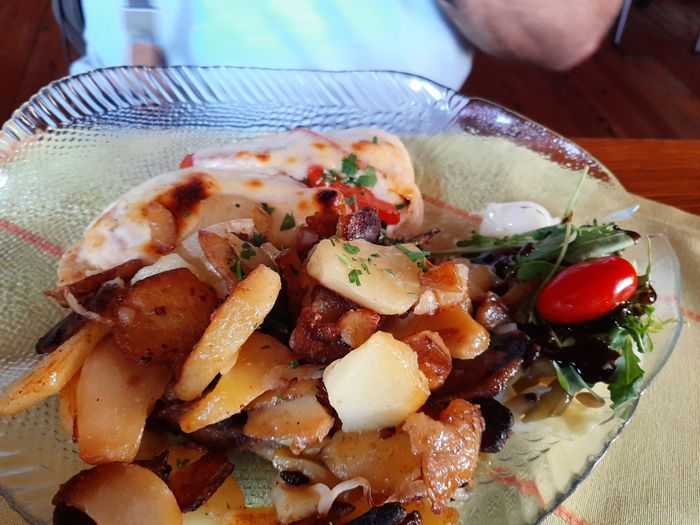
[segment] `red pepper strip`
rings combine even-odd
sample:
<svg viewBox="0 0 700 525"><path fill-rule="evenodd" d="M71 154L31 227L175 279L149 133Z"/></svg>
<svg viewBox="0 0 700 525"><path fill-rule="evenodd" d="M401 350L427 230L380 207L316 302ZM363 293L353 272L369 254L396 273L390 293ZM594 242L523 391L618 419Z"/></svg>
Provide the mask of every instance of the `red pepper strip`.
<svg viewBox="0 0 700 525"><path fill-rule="evenodd" d="M193 154L187 154L182 160L180 164L180 169L183 169L191 167L194 165L193 156Z"/></svg>
<svg viewBox="0 0 700 525"><path fill-rule="evenodd" d="M387 224L394 225L400 222L400 213L393 204L377 198L369 188L353 186L338 182L334 182L329 186L338 190L347 198L356 200L359 207L371 208L376 209L381 220ZM324 185L323 175L325 171L323 167L318 165L314 165L309 168L307 173L308 183L311 187Z"/></svg>

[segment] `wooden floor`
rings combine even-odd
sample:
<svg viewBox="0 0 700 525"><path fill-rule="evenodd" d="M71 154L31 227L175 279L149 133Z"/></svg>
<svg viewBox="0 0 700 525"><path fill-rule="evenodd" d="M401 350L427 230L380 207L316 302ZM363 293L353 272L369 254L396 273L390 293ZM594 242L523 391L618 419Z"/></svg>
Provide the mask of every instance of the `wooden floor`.
<svg viewBox="0 0 700 525"><path fill-rule="evenodd" d="M652 0L650 7L632 9L621 47L617 48L608 40L594 57L568 73L550 73L526 65L507 63L481 54L477 55L473 72L462 90L465 94L493 100L524 114L569 137L700 138L700 54L691 53L692 46L700 31L700 0ZM45 84L66 74L67 68L58 28L53 18L49 0L0 0L0 32L4 45L0 49L0 122L6 121L14 110Z"/></svg>

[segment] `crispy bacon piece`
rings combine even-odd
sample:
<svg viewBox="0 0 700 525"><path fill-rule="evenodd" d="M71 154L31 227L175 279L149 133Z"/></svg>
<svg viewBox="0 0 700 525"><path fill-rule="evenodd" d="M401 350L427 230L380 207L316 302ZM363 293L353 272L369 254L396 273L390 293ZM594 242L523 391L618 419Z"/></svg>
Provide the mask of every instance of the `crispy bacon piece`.
<svg viewBox="0 0 700 525"><path fill-rule="evenodd" d="M211 315L218 304L218 299L214 290L200 280L188 269L180 268L157 274L137 282L134 286L130 287L119 300L114 329L115 339L121 351L129 358L140 362L175 363L186 357L209 324Z"/></svg>
<svg viewBox="0 0 700 525"><path fill-rule="evenodd" d="M501 325L512 322L509 312L508 306L503 302L499 296L492 292L488 292L484 300L477 310L475 320L490 332L492 332Z"/></svg>
<svg viewBox="0 0 700 525"><path fill-rule="evenodd" d="M356 348L365 342L377 329L381 320L381 316L374 311L364 308L357 308L359 309L350 310L342 315L338 321L338 327L342 340L352 348Z"/></svg>
<svg viewBox="0 0 700 525"><path fill-rule="evenodd" d="M68 304L65 299L64 292L68 291L81 303L98 291L105 282L118 278L127 281L131 279L138 270L144 266L144 262L139 259L133 259L107 270L87 276L80 280L54 289L45 291L44 294L56 300L61 306L68 307Z"/></svg>
<svg viewBox="0 0 700 525"><path fill-rule="evenodd" d="M347 240L351 240L362 239L372 243L376 243L379 237L381 226L381 222L377 210L372 208L361 208L352 214L341 215L338 221L338 231L340 236Z"/></svg>
<svg viewBox="0 0 700 525"><path fill-rule="evenodd" d="M213 451L226 452L236 449L243 445L248 439L243 433L243 427L246 421L246 414L238 414L216 423L191 433L182 432L179 425L179 420L185 410L185 402L175 401L168 404L160 402L150 416L148 423L151 427L163 428L173 433L182 434L195 443Z"/></svg>
<svg viewBox="0 0 700 525"><path fill-rule="evenodd" d="M299 227L297 235L296 249L301 253L305 253L315 245L319 240L335 236L336 234L339 217L348 211L348 205L344 202L343 195L335 189L327 188L315 194L315 199L320 206L320 210L306 218L305 224Z"/></svg>
<svg viewBox="0 0 700 525"><path fill-rule="evenodd" d="M149 470L166 482L173 468L168 464L169 450L166 449L159 454L150 459L139 460L132 462Z"/></svg>
<svg viewBox="0 0 700 525"><path fill-rule="evenodd" d="M352 349L343 339L338 321L347 311L360 308L356 304L321 286L316 286L312 293L312 302L301 311L297 324L291 335L289 343L293 353L301 359L308 362L318 364L327 364L344 356Z"/></svg>
<svg viewBox="0 0 700 525"><path fill-rule="evenodd" d="M417 354L419 367L428 379L430 391L435 390L444 384L452 369L452 359L449 351L439 334L436 332L425 330L412 335L401 340L410 346Z"/></svg>
<svg viewBox="0 0 700 525"><path fill-rule="evenodd" d="M167 482L176 499L180 509L184 512L194 511L206 502L231 474L234 470L234 466L225 455L209 452L197 460L188 464L172 473Z"/></svg>
<svg viewBox="0 0 700 525"><path fill-rule="evenodd" d="M444 508L453 492L460 486L471 479L477 464L481 438L484 427L484 421L478 407L462 399L455 399L441 412L437 421L422 413L415 413L408 417L403 428L409 435L413 453L421 456L421 466L423 479L428 489L434 511L439 512Z"/></svg>
<svg viewBox="0 0 700 525"><path fill-rule="evenodd" d="M523 362L522 354L512 353L491 348L475 358L467 360L453 360L453 370L442 387L433 394L431 401L448 401L456 398L493 397L503 390L509 381L519 370Z"/></svg>
<svg viewBox="0 0 700 525"><path fill-rule="evenodd" d="M301 260L298 252L294 249L285 249L279 254L275 260L281 273L287 296L289 307L293 314L297 315L312 283L316 282L306 274L305 267Z"/></svg>
<svg viewBox="0 0 700 525"><path fill-rule="evenodd" d="M468 287L467 283L469 274L467 266L460 264L455 264L454 261L448 261L436 266L430 267L428 271L421 273L420 278L421 289L430 290L435 296L438 306L443 308L460 305L468 299Z"/></svg>

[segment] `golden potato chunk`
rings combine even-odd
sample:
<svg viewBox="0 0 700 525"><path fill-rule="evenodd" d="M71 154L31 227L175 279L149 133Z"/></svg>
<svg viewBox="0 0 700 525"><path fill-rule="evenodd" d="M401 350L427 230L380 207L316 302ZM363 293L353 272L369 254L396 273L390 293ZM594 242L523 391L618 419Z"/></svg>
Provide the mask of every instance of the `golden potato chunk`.
<svg viewBox="0 0 700 525"><path fill-rule="evenodd" d="M109 332L109 328L103 325L88 321L78 332L41 360L27 374L8 386L0 399L0 415L14 415L48 397L59 392L71 379L80 368L87 357L93 350L98 342Z"/></svg>
<svg viewBox="0 0 700 525"><path fill-rule="evenodd" d="M227 418L242 411L245 406L260 395L285 383L279 368L287 369L294 358L290 350L273 337L259 332L254 332L241 348L235 365L226 373L222 375L214 388L191 405L180 420L182 430L189 433Z"/></svg>
<svg viewBox="0 0 700 525"><path fill-rule="evenodd" d="M345 431L375 430L399 425L411 414L423 405L429 396L428 380L419 368L417 354L406 344L393 338L391 334L379 331L373 334L367 341L344 357L333 362L324 371L323 379L331 406L336 410Z"/></svg>
<svg viewBox="0 0 700 525"><path fill-rule="evenodd" d="M114 334L117 344L125 356L135 361L146 363L177 363L189 353L208 325L210 317L218 302L215 291L209 286L201 281L187 268L179 268L153 275L137 282L120 298L115 321Z"/></svg>
<svg viewBox="0 0 700 525"><path fill-rule="evenodd" d="M281 280L278 274L265 266L259 266L238 284L220 307L216 310L209 326L183 365L179 379L174 386L174 392L177 397L184 400L192 400L200 396L204 390L219 373L225 373L233 367L238 356L239 349L263 321L274 305L281 288Z"/></svg>

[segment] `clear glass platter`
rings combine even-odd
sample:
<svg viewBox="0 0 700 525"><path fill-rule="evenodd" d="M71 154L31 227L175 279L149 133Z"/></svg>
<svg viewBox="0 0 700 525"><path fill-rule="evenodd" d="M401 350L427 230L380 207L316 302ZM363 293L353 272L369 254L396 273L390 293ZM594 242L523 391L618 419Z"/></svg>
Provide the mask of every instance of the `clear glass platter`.
<svg viewBox="0 0 700 525"><path fill-rule="evenodd" d="M563 210L583 166L589 166L589 177L577 205L576 223L603 216L636 203L607 169L581 148L541 126L489 102L467 98L423 78L392 72L324 72L182 67L161 69L119 68L103 70L54 82L21 107L0 131L0 293L3 322L0 326L0 387L7 385L39 359L32 349L36 339L61 317L63 311L40 293L54 285L57 258L105 206L133 184L176 167L183 155L198 147L301 126L320 130L360 126L378 127L403 136L415 164L418 182L425 194L431 220L452 222L491 201L536 200L557 214ZM600 409L589 429L572 440L546 429L515 433L503 451L483 464L473 498L459 505L463 523L525 525L539 522L565 498L598 462L635 412L636 399L621 410ZM71 440L59 426L56 400L49 400L16 417L0 419L0 492L30 523L51 522L51 499L59 484L84 467ZM659 295L658 310L660 318L683 320L679 303L680 275L677 259L665 236L652 235L653 283ZM252 503L264 503L272 471L245 454L234 458L237 476ZM668 360L683 325L677 322L654 336L655 350L645 360L645 388ZM642 269L646 263L646 245L628 254ZM646 233L643 211L624 225Z"/></svg>

